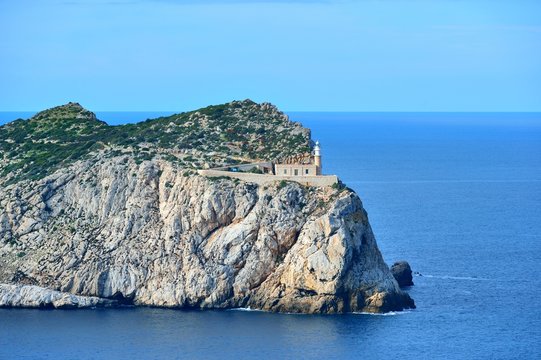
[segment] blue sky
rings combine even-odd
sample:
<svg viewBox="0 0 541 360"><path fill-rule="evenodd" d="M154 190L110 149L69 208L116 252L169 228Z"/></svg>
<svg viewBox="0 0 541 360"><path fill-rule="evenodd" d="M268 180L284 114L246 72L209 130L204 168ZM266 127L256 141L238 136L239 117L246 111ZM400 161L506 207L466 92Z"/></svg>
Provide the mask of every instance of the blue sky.
<svg viewBox="0 0 541 360"><path fill-rule="evenodd" d="M288 111L541 111L541 0L412 0L306 1L298 0L238 1L126 0L68 0L62 1L0 0L0 110L38 110L75 100L94 111L129 110L188 110L211 104L247 98L257 101L269 101Z"/></svg>

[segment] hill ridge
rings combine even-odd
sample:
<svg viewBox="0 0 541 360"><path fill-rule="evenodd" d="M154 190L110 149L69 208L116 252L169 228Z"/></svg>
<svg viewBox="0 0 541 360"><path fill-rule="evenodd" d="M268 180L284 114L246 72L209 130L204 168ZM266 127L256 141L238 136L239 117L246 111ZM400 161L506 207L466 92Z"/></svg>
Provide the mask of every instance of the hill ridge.
<svg viewBox="0 0 541 360"><path fill-rule="evenodd" d="M152 119L132 124L110 125L98 119L94 113L86 109L78 103L72 102L41 111L27 120L20 119L0 126L0 183L9 184L25 180L37 180L49 175L55 171L76 161L86 159L93 155L100 157L131 156L139 162L157 159L173 162L179 167L191 169L221 166L228 164L264 160L275 160L295 154L309 152L311 147L310 131L298 123L290 121L288 116L269 103L257 103L248 99L216 105L212 105L195 110Z"/></svg>

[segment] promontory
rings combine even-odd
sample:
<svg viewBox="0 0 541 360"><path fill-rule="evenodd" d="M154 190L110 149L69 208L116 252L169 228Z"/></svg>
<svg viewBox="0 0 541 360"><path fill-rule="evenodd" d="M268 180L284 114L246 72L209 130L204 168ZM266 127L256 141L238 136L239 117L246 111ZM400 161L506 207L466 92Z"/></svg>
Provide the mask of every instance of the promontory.
<svg viewBox="0 0 541 360"><path fill-rule="evenodd" d="M324 175L319 147L312 141L310 131L294 122L272 105L244 100L121 126L110 126L75 102L43 111L26 120L15 120L0 127L0 307L77 307L126 305L205 309L248 308L280 312L308 313L383 312L415 307L413 300L399 287L380 253L365 210L357 194L331 175Z"/></svg>

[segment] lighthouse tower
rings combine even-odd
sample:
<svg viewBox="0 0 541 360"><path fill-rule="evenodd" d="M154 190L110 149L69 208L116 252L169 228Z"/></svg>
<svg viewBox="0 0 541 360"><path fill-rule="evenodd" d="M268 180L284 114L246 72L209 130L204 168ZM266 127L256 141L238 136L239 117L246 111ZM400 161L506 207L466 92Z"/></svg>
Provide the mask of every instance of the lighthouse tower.
<svg viewBox="0 0 541 360"><path fill-rule="evenodd" d="M314 149L314 162L316 166L316 175L321 175L322 173L321 155L320 150L320 146L319 141L316 141Z"/></svg>

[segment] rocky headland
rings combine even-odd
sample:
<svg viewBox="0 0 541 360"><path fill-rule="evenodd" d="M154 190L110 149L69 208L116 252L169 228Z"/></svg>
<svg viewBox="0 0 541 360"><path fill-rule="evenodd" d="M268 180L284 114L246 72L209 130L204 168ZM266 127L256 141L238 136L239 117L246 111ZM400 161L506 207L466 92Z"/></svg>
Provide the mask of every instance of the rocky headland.
<svg viewBox="0 0 541 360"><path fill-rule="evenodd" d="M126 304L180 308L225 308L246 307L271 311L308 313L383 312L415 307L413 300L401 289L382 258L361 201L353 191L345 187L307 187L294 182L279 182L264 186L228 178L208 178L196 174L196 169L231 163L274 159L308 151L311 145L310 133L269 104L259 104L246 100L134 124L113 127L97 120L94 114L73 103L45 111L28 120L17 120L0 128L0 306L25 307L81 307Z"/></svg>

